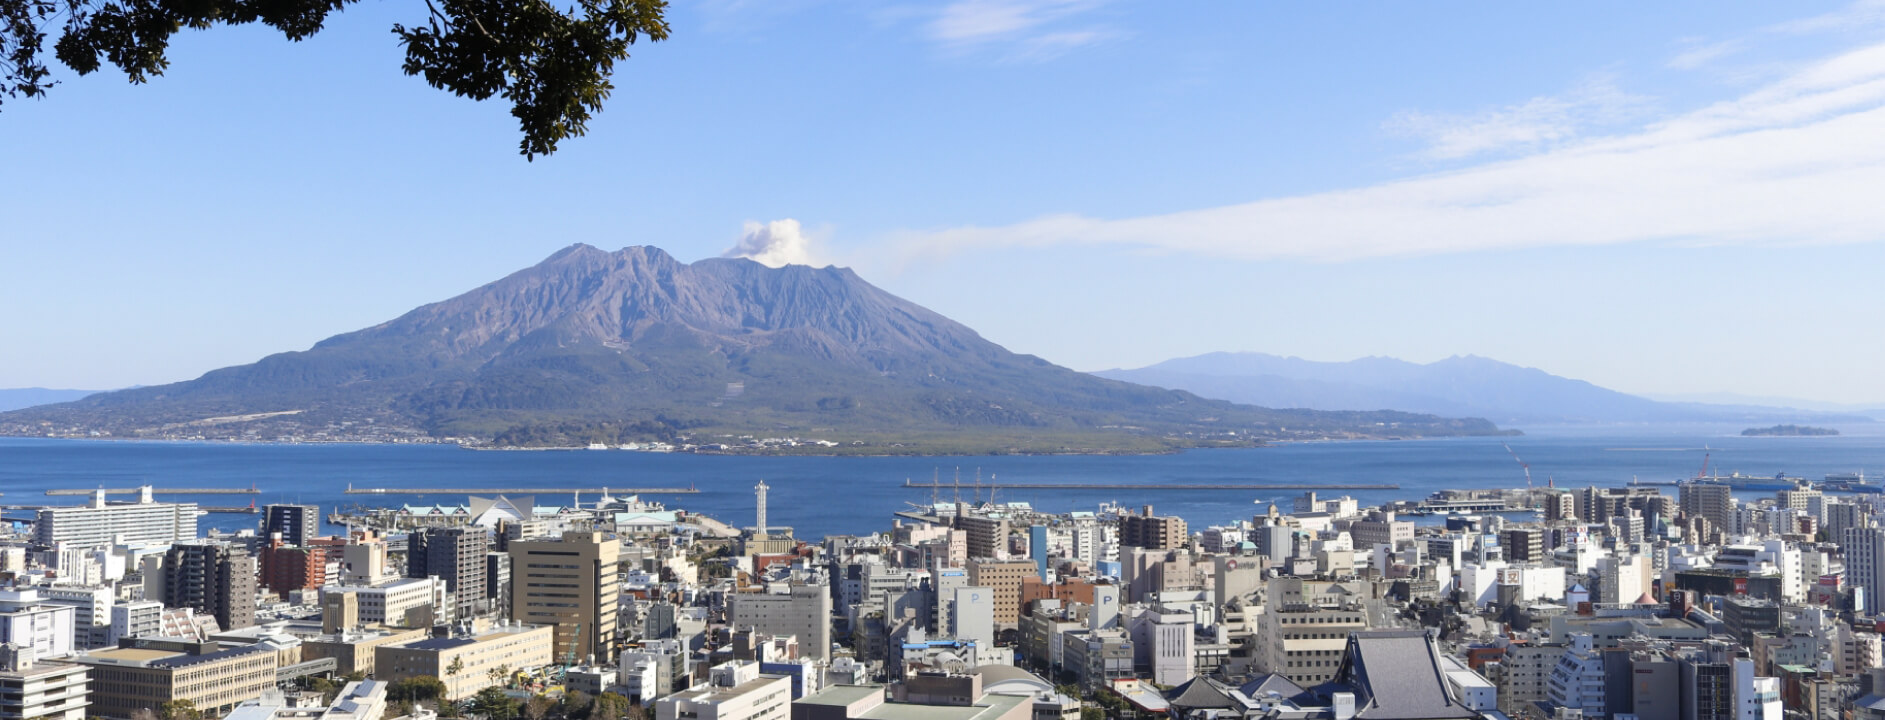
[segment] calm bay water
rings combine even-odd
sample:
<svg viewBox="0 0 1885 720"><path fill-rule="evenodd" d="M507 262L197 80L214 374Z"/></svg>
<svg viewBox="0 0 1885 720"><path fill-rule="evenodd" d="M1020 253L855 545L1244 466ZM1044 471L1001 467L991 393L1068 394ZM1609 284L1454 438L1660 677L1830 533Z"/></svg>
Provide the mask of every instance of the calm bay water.
<svg viewBox="0 0 1885 720"><path fill-rule="evenodd" d="M793 526L801 538L888 529L892 512L930 501L931 491L901 488L903 480L951 479L959 469L966 486L976 475L1019 483L1223 484L1234 483L1396 483L1398 491L1329 492L1324 495L1352 494L1365 504L1424 497L1437 489L1523 487L1524 473L1500 442L1507 442L1530 467L1538 486L1553 478L1559 487L1622 485L1633 477L1666 481L1695 474L1707 453L1713 469L1759 475L1787 474L1817 479L1828 473L1865 470L1868 476L1885 475L1885 426L1841 426L1841 437L1742 438L1740 426L1528 427L1526 437L1292 444L1267 448L1194 451L1162 456L1056 456L847 458L704 456L606 451L483 452L436 446L348 445L249 445L0 438L0 504L61 504L82 502L82 498L44 496L45 489L112 487L257 487L261 495L162 496L212 505L283 502L316 503L325 512L337 506L464 503L465 495L345 495L346 486L419 488L642 487L697 487L700 494L648 497L673 507L744 525L753 521L753 485L762 478L769 484L771 524ZM1045 511L1091 510L1103 502L1154 506L1159 513L1180 515L1197 527L1247 518L1266 502L1300 494L1154 490L1002 490L997 500L1028 502ZM203 526L230 529L254 526L253 515L211 514ZM567 504L569 495L539 496L538 504ZM943 489L939 498L952 501L955 492Z"/></svg>

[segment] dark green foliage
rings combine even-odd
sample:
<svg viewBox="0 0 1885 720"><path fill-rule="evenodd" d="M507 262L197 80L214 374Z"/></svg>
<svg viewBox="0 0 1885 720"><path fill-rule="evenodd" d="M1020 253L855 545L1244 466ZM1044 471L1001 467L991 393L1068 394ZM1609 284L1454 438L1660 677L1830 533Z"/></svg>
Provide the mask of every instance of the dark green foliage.
<svg viewBox="0 0 1885 720"><path fill-rule="evenodd" d="M563 696L562 703L562 715L573 720L586 720L590 712L595 698L579 690L572 690Z"/></svg>
<svg viewBox="0 0 1885 720"><path fill-rule="evenodd" d="M476 694L471 703L471 711L490 720L517 720L522 708L522 703L508 695L500 687L487 687Z"/></svg>
<svg viewBox="0 0 1885 720"><path fill-rule="evenodd" d="M322 676L309 676L303 680L303 687L311 691L322 693L325 702L331 704L345 684Z"/></svg>
<svg viewBox="0 0 1885 720"><path fill-rule="evenodd" d="M393 31L407 50L403 70L435 86L478 101L500 96L509 101L524 135L519 147L526 158L553 153L561 139L585 134L587 121L611 93L614 64L628 56L628 47L644 37L655 42L669 37L665 0L579 0L568 6L528 0L424 0L425 21L417 26L394 25ZM59 33L53 49L58 60L82 76L111 64L124 72L132 83L143 83L167 70L169 39L180 30L263 23L295 42L320 32L329 16L355 0L0 0L0 91L11 97L41 97L55 84L42 53L51 30Z"/></svg>
<svg viewBox="0 0 1885 720"><path fill-rule="evenodd" d="M158 707L157 714L159 720L202 720L202 712L195 707L193 701L185 699L164 702Z"/></svg>
<svg viewBox="0 0 1885 720"><path fill-rule="evenodd" d="M446 686L439 678L431 676L417 676L393 681L387 689L389 699L396 701L414 701L437 700L445 696Z"/></svg>
<svg viewBox="0 0 1885 720"><path fill-rule="evenodd" d="M635 707L628 697L612 692L605 692L595 697L589 716L589 720L624 720L633 716Z"/></svg>

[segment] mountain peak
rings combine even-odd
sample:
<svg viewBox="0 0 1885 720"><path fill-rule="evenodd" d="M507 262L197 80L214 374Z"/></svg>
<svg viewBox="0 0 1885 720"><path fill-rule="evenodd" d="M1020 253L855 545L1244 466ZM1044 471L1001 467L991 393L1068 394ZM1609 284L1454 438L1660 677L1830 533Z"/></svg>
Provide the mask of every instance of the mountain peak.
<svg viewBox="0 0 1885 720"><path fill-rule="evenodd" d="M1364 435L1392 425L1400 435L1490 432L1491 424L1393 413L1362 416L1253 408L1096 378L1006 350L946 317L876 288L846 268L772 267L743 258L711 258L685 265L655 246L630 246L611 253L577 242L534 265L453 298L422 306L385 323L323 340L307 351L275 354L251 365L214 370L191 382L105 394L0 418L0 432L28 432L49 418L113 435L160 437L208 418L264 416L291 436L333 437L336 428L401 428L434 436L473 436L506 445L613 443L698 433L785 435L840 430L854 437L900 433L950 444L971 436L984 443L1068 442L1045 450L1157 449L1202 444L1243 443L1282 432Z"/></svg>

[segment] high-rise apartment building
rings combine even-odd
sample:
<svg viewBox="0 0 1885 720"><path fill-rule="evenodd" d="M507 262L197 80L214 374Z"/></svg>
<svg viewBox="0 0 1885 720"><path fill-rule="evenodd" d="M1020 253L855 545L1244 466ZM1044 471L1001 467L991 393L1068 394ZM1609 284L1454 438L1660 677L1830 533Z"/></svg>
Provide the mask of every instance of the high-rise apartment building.
<svg viewBox="0 0 1885 720"><path fill-rule="evenodd" d="M264 506L263 539L278 533L286 544L303 547L309 546L312 540L319 535L321 520L318 507L313 505L285 504L273 504Z"/></svg>
<svg viewBox="0 0 1885 720"><path fill-rule="evenodd" d="M1539 527L1508 528L1504 533L1503 542L1507 560L1516 563L1543 563L1546 546L1545 539L1546 533L1544 529Z"/></svg>
<svg viewBox="0 0 1885 720"><path fill-rule="evenodd" d="M1008 554L1007 542L1010 528L1008 520L1004 517L996 515L972 515L959 508L954 527L965 532L967 556L973 558L1006 558Z"/></svg>
<svg viewBox="0 0 1885 720"><path fill-rule="evenodd" d="M120 539L127 542L164 543L187 542L197 537L198 509L196 503L159 503L154 501L151 486L143 486L139 501L132 503L108 503L102 490L94 494L89 506L45 508L38 511L35 529L35 544L48 547L60 542L72 547L92 547L112 545Z"/></svg>
<svg viewBox="0 0 1885 720"><path fill-rule="evenodd" d="M255 560L246 549L238 545L207 541L173 545L163 558L160 571L161 597L165 605L172 608L192 608L201 613L212 615L224 631L254 625L258 571Z"/></svg>
<svg viewBox="0 0 1885 720"><path fill-rule="evenodd" d="M328 579L326 573L327 546L294 546L284 539L271 536L259 552L260 581L264 587L285 597L292 591L317 589L325 585Z"/></svg>
<svg viewBox="0 0 1885 720"><path fill-rule="evenodd" d="M487 600L488 554L489 538L483 527L430 527L416 530L409 535L406 576L416 578L435 576L445 581L447 589L455 595L456 617L467 618L490 609Z"/></svg>
<svg viewBox="0 0 1885 720"><path fill-rule="evenodd" d="M1154 515L1152 506L1146 505L1140 515L1125 515L1120 518L1120 546L1125 547L1137 547L1149 549L1173 549L1184 547L1188 541L1188 526L1183 519L1176 517L1160 517Z"/></svg>
<svg viewBox="0 0 1885 720"><path fill-rule="evenodd" d="M1735 514L1730 487L1725 485L1702 483L1683 483L1679 488L1680 510L1686 517L1701 517L1707 519L1713 529L1722 532L1733 533L1736 529Z"/></svg>
<svg viewBox="0 0 1885 720"><path fill-rule="evenodd" d="M1841 537L1841 546L1845 553L1845 567L1849 584L1859 591L1858 610L1866 615L1877 614L1882 606L1880 594L1885 591L1885 569L1880 564L1885 561L1885 528L1869 527L1851 527L1844 530Z"/></svg>
<svg viewBox="0 0 1885 720"><path fill-rule="evenodd" d="M554 657L559 661L614 657L615 653L619 589L617 564L621 543L614 537L600 532L569 532L558 539L513 540L509 543L512 577L512 618L531 625L555 625Z"/></svg>

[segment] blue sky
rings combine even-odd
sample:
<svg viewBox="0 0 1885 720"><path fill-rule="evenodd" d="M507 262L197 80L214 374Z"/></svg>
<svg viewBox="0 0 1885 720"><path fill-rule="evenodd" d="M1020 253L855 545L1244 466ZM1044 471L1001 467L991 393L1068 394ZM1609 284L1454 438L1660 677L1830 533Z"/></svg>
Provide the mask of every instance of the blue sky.
<svg viewBox="0 0 1885 720"><path fill-rule="evenodd" d="M184 33L173 44L170 74L137 87L107 73L65 80L48 99L0 105L0 193L11 213L0 235L0 302L7 306L0 386L107 387L177 381L382 321L505 275L572 243L660 246L686 261L763 245L766 260L848 264L875 283L970 325L1005 346L1079 369L1130 367L1213 350L1253 350L1329 361L1381 354L1419 361L1476 353L1636 393L1732 392L1853 403L1883 402L1885 301L1885 3L1389 4L1367 6L1006 0L921 4L785 0L676 3L671 41L635 48L603 113L554 157L524 162L507 106L458 99L401 74L391 23L419 19L421 5L367 0L299 44L254 27Z"/></svg>

